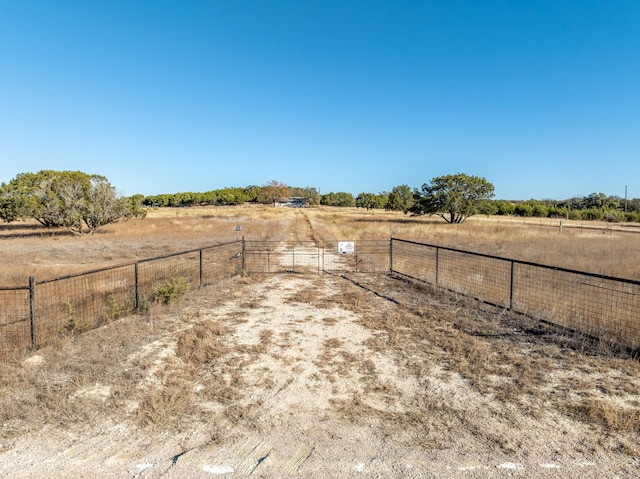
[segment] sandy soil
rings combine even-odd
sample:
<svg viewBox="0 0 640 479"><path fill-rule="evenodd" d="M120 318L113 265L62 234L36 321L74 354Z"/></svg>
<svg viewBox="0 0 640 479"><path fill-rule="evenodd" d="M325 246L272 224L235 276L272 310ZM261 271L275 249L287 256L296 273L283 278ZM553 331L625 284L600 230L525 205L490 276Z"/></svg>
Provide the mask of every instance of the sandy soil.
<svg viewBox="0 0 640 479"><path fill-rule="evenodd" d="M75 385L60 400L91 413L84 419L54 415L37 425L4 424L0 444L0 477L24 478L61 477L70 478L335 477L615 477L634 478L640 475L638 431L613 430L599 421L584 421L560 404L608 396L593 386L602 383L610 389L627 382L626 392L611 395L611 400L638 408L640 397L636 361L606 361L595 355L583 355L546 336L529 334L503 313L480 307L470 313L452 298L424 293L419 303L411 285L384 276L352 277L281 275L249 280L238 278L186 298L180 307L155 320L153 328L135 348L128 346L110 375ZM27 375L40 375L55 357L77 355L113 338L124 325L141 319L125 318L54 349L36 352L21 365ZM200 341L212 330L217 345L185 355L187 332L200 332ZM168 391L177 384L178 395L150 405L151 391ZM135 377L135 386L126 388L106 381L124 372ZM513 367L500 376L493 367L503 355ZM487 354L485 370L476 371L477 362ZM519 374L540 380L518 383ZM467 360L449 345L466 349ZM590 382L589 376L601 374L602 382ZM580 390L574 381L579 374L584 384Z"/></svg>

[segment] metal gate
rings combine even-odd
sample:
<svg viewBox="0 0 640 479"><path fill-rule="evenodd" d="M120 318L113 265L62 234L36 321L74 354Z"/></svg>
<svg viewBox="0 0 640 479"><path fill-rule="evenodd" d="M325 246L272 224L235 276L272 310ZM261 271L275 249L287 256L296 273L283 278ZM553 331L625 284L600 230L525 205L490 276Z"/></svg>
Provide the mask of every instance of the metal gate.
<svg viewBox="0 0 640 479"><path fill-rule="evenodd" d="M321 242L306 241L298 242L256 241L246 240L244 252L245 264L245 271L249 273L301 273L306 274L328 272L388 272L390 268L390 240L327 241Z"/></svg>

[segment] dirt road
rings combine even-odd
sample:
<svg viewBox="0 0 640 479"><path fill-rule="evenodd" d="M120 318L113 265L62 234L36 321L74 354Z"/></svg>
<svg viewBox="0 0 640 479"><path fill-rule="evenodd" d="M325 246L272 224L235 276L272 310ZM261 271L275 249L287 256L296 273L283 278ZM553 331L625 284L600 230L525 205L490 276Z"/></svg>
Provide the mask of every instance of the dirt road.
<svg viewBox="0 0 640 479"><path fill-rule="evenodd" d="M580 356L550 337L528 335L503 314L480 308L471 312L454 297L430 295L417 296L410 285L384 276L352 277L278 275L259 278L237 278L215 288L194 293L176 308L141 325L139 317L125 318L55 348L39 351L18 367L25 380L22 391L15 390L14 404L26 403L30 385L47 383L57 405L32 401L32 407L40 409L41 424L28 417L5 419L0 447L0 477L23 478L61 477L142 478L263 477L543 477L639 477L638 430L613 429L600 422L581 419L576 413L585 398L595 400L625 383L632 385L614 395L615 403L639 407L638 367L632 362ZM83 358L78 372L96 365L82 382L69 372L69 361ZM110 364L98 366L108 353Z"/></svg>

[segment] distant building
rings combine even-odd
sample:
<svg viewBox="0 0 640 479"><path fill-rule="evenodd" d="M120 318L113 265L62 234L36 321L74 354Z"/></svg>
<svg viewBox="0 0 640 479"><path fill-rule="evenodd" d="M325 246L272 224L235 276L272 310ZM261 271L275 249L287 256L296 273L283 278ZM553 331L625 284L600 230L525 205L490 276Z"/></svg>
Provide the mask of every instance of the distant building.
<svg viewBox="0 0 640 479"><path fill-rule="evenodd" d="M276 207L287 207L296 208L309 207L309 203L304 198L300 197L288 197L286 198L281 198L276 201L275 204Z"/></svg>

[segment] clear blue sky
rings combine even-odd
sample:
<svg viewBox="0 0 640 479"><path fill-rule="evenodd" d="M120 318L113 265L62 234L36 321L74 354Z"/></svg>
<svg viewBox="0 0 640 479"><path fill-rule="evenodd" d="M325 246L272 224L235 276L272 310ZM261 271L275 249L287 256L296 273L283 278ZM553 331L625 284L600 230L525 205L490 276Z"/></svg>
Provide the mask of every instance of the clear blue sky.
<svg viewBox="0 0 640 479"><path fill-rule="evenodd" d="M460 172L485 177L495 185L496 199L561 199L598 192L619 196L640 197L640 0L368 0L142 1L0 0L0 181L7 182L20 173L44 169L77 170L105 175L122 195L200 192L231 186L265 185L269 180L319 188L323 192L381 192L403 183L416 188L436 176Z"/></svg>

